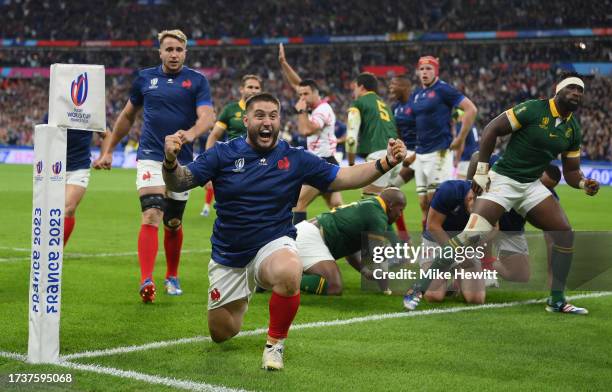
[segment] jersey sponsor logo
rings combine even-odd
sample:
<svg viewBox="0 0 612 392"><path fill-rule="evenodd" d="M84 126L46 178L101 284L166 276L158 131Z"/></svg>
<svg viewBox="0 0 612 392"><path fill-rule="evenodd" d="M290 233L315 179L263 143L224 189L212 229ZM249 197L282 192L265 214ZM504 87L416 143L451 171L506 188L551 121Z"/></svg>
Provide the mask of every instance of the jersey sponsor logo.
<svg viewBox="0 0 612 392"><path fill-rule="evenodd" d="M88 90L88 82L87 73L85 72L77 77L76 79L72 81L71 86L71 100L75 106L81 106L86 101Z"/></svg>
<svg viewBox="0 0 612 392"><path fill-rule="evenodd" d="M219 290L217 288L213 288L213 289L210 293L210 297L212 301L216 302L220 300L221 296L221 294Z"/></svg>
<svg viewBox="0 0 612 392"><path fill-rule="evenodd" d="M143 181L147 181L151 179L151 175L150 171L145 172L142 176L142 179Z"/></svg>
<svg viewBox="0 0 612 392"><path fill-rule="evenodd" d="M62 169L62 162L60 161L56 162L52 165L52 170L53 174L57 176L58 175L61 173Z"/></svg>
<svg viewBox="0 0 612 392"><path fill-rule="evenodd" d="M186 79L188 80L184 80L181 85L183 88L190 89L192 85L192 83L190 79Z"/></svg>
<svg viewBox="0 0 612 392"><path fill-rule="evenodd" d="M235 161L235 167L232 171L236 173L244 172L244 158L240 158L236 160Z"/></svg>
<svg viewBox="0 0 612 392"><path fill-rule="evenodd" d="M290 162L286 156L283 159L278 161L277 164L278 168L281 170L289 170L290 166Z"/></svg>
<svg viewBox="0 0 612 392"><path fill-rule="evenodd" d="M158 78L154 78L150 80L150 84L149 89L157 89L158 87Z"/></svg>
<svg viewBox="0 0 612 392"><path fill-rule="evenodd" d="M543 129L547 129L548 127L549 121L550 121L549 117L543 117L539 126L539 127Z"/></svg>

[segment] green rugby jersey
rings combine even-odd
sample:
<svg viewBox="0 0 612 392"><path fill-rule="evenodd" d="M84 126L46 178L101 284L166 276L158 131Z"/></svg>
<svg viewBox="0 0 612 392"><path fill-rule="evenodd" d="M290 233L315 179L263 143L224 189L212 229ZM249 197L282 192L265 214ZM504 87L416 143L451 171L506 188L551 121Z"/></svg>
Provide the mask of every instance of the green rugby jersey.
<svg viewBox="0 0 612 392"><path fill-rule="evenodd" d="M354 253L361 249L361 232L368 232L381 235L381 239L384 239L383 235L389 230L393 231L388 224L388 217L386 211L386 205L383 199L378 197L364 199L342 206L336 208L328 212L323 213L317 216L317 220L322 231L324 240L334 258L338 259Z"/></svg>
<svg viewBox="0 0 612 392"><path fill-rule="evenodd" d="M241 101L232 102L226 105L223 109L216 123L216 125L226 130L227 134L229 140L246 135L247 131L243 122L243 118L246 106L244 100L239 100Z"/></svg>
<svg viewBox="0 0 612 392"><path fill-rule="evenodd" d="M387 149L388 139L398 137L395 119L391 111L383 100L375 92L369 92L356 99L351 105L348 111L355 110L359 112L361 119L361 123L358 136L357 154L366 155L376 151Z"/></svg>
<svg viewBox="0 0 612 392"><path fill-rule="evenodd" d="M561 153L571 158L580 156L581 133L580 126L574 115L570 114L567 118L561 118L553 99L531 100L521 103L505 112L513 130L510 140L503 155L495 164L491 170L522 183L532 182L539 179L547 165Z"/></svg>

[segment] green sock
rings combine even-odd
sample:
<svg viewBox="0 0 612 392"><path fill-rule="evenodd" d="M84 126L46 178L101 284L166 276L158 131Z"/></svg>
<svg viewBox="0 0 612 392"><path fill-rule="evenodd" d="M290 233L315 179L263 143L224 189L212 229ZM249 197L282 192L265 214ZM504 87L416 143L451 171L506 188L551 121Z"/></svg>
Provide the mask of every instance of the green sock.
<svg viewBox="0 0 612 392"><path fill-rule="evenodd" d="M328 284L325 278L319 275L311 274L303 274L300 286L301 291L307 292L312 294L323 295L327 294L327 288Z"/></svg>
<svg viewBox="0 0 612 392"><path fill-rule="evenodd" d="M573 247L564 247L553 244L552 249L551 261L552 273L551 300L553 303L558 302L565 302L564 292L567 279L570 269L573 256Z"/></svg>

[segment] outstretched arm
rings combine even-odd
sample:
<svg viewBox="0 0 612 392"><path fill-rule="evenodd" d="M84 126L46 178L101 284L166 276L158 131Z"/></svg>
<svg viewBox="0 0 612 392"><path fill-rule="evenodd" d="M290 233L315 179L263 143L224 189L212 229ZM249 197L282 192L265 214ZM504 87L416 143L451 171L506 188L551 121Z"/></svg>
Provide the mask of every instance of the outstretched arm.
<svg viewBox="0 0 612 392"><path fill-rule="evenodd" d="M394 166L403 161L406 156L406 148L403 142L399 139L389 139L387 151L387 157L379 160L365 163L348 167L344 167L340 168L335 179L329 186L329 190L336 191L361 188L372 183L374 181L393 168Z"/></svg>

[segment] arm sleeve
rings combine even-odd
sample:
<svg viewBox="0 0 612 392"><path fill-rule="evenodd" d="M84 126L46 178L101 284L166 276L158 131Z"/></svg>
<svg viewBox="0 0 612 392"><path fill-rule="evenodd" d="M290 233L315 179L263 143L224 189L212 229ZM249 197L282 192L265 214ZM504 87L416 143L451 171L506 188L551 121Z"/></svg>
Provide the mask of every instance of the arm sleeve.
<svg viewBox="0 0 612 392"><path fill-rule="evenodd" d="M223 109L216 123L218 126L224 129L227 129L229 124L230 117L229 112L229 105L226 105Z"/></svg>
<svg viewBox="0 0 612 392"><path fill-rule="evenodd" d="M300 149L301 154L300 159L300 165L303 171L303 176L304 182L324 192L328 189L329 185L335 180L340 167L331 164L309 152Z"/></svg>
<svg viewBox="0 0 612 392"><path fill-rule="evenodd" d="M199 87L196 96L196 107L203 106L212 106L213 103L212 100L209 83L205 76L201 75L201 83L199 83Z"/></svg>
<svg viewBox="0 0 612 392"><path fill-rule="evenodd" d="M506 115L511 125L513 131L519 130L524 127L531 123L534 119L533 113L535 112L532 107L537 101L531 100L519 104L510 109L506 110Z"/></svg>
<svg viewBox="0 0 612 392"><path fill-rule="evenodd" d="M576 127L578 128L572 130L572 137L570 143L567 150L562 154L568 158L580 158L580 149L582 136L581 135L581 131L580 127Z"/></svg>
<svg viewBox="0 0 612 392"><path fill-rule="evenodd" d="M219 172L220 166L218 155L218 144L198 155L198 156L195 160L187 165L187 167L192 173L197 184L201 186L205 185L209 181L215 178Z"/></svg>
<svg viewBox="0 0 612 392"><path fill-rule="evenodd" d="M442 100L446 103L446 105L452 108L458 106L465 97L462 93L450 85L448 84L443 84L440 90Z"/></svg>
<svg viewBox="0 0 612 392"><path fill-rule="evenodd" d="M139 74L137 78L133 82L130 92L130 102L135 106L139 107L143 105L144 97L142 93L142 86L144 78Z"/></svg>

